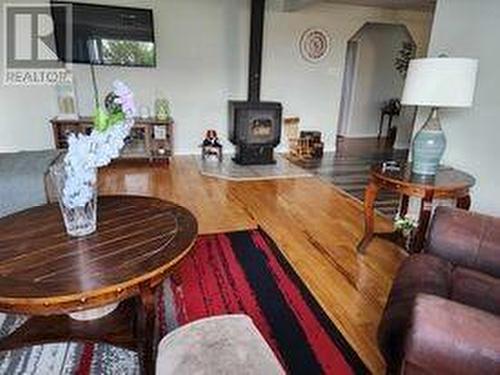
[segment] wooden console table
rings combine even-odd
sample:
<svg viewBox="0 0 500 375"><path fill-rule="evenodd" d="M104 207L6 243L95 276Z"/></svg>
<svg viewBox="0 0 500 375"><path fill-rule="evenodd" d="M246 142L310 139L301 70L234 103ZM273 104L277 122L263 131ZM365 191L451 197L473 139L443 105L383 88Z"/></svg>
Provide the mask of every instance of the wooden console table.
<svg viewBox="0 0 500 375"><path fill-rule="evenodd" d="M130 136L126 139L125 146L120 154L120 159L146 159L150 161L169 161L173 153L173 119L159 120L155 118L140 118L136 118ZM93 121L91 117L81 117L75 120L62 120L55 118L51 120L54 138L54 142L57 149L65 149L68 147L67 140L68 135L74 133L82 133L89 134L93 126Z"/></svg>
<svg viewBox="0 0 500 375"><path fill-rule="evenodd" d="M375 235L387 237L387 233L379 234L374 233L374 203L380 189L385 189L397 192L402 195L401 216L406 216L410 197L421 198L421 203L418 227L412 245L412 252L418 252L422 249L432 211L432 203L434 199L456 199L458 208L469 210L471 202L469 191L475 184L475 179L467 173L449 167L441 166L436 176L428 177L412 174L411 169L411 164L404 165L397 171L384 170L381 163L372 168L369 184L366 189L364 205L365 229L364 236L357 246L358 252L363 253Z"/></svg>
<svg viewBox="0 0 500 375"><path fill-rule="evenodd" d="M154 299L156 287L174 271L174 267L189 253L197 235L197 220L188 210L172 203L152 198L129 196L99 197L98 210L98 230L93 234L80 238L71 238L66 233L57 203L35 207L0 219L0 311L8 313L32 315L27 321L8 336L0 339L0 351L11 350L25 346L68 341L91 342L102 342L138 352L143 374L154 374L156 346L154 342L155 314ZM120 302L117 308L108 315L94 320L82 321L74 319L67 314L101 307Z"/></svg>

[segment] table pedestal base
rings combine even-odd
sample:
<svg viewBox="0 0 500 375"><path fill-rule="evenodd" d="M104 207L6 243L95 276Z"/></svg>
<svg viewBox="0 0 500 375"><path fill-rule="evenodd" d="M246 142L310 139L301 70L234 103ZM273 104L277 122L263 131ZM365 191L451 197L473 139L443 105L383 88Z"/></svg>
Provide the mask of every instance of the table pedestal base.
<svg viewBox="0 0 500 375"><path fill-rule="evenodd" d="M34 316L30 318L10 335L0 340L0 351L13 350L28 346L72 341L77 342L104 343L138 352L142 374L154 374L156 355L156 346L153 339L155 326L154 305L154 297L153 290L141 293L141 297L133 297L124 301L111 313L99 319L87 321L72 320L67 314L48 316Z"/></svg>
<svg viewBox="0 0 500 375"><path fill-rule="evenodd" d="M85 310L68 314L72 319L80 321L84 321L97 320L102 318L110 314L118 307L119 303L112 303L114 304L107 305L103 307L87 310Z"/></svg>

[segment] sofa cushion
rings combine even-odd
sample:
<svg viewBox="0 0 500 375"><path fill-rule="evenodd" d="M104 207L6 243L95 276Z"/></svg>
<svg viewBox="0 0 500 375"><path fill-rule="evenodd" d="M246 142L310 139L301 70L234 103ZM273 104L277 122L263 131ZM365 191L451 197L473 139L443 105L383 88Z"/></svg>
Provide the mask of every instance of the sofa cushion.
<svg viewBox="0 0 500 375"><path fill-rule="evenodd" d="M456 265L488 274L494 277L500 278L500 218L480 214L448 207L438 207L434 215L427 240L426 253L445 259Z"/></svg>
<svg viewBox="0 0 500 375"><path fill-rule="evenodd" d="M500 315L500 280L489 275L465 268L456 267L453 272L451 287L451 294L450 298L455 301L470 306L498 315Z"/></svg>

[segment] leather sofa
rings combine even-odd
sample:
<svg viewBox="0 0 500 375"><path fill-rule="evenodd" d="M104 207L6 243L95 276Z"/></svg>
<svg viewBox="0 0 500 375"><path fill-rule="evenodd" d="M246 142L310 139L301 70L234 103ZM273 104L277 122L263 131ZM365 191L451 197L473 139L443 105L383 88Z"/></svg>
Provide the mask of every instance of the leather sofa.
<svg viewBox="0 0 500 375"><path fill-rule="evenodd" d="M452 208L439 207L435 212L423 253L412 255L405 259L397 274L384 311L378 332L379 347L386 360L388 373L419 374L500 374L500 219Z"/></svg>

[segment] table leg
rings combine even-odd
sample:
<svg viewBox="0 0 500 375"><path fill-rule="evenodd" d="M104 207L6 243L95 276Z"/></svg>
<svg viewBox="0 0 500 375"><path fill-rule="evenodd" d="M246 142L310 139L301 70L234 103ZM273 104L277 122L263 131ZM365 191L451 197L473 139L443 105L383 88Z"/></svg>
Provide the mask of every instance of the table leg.
<svg viewBox="0 0 500 375"><path fill-rule="evenodd" d="M373 238L374 234L374 205L379 189L379 187L374 182L370 182L366 189L364 203L364 212L365 224L364 235L357 247L358 253L365 253L367 247Z"/></svg>
<svg viewBox="0 0 500 375"><path fill-rule="evenodd" d="M409 196L405 195L402 196L400 211L400 217L404 218L407 214L408 212L409 200Z"/></svg>
<svg viewBox="0 0 500 375"><path fill-rule="evenodd" d="M393 116L393 114L391 114L389 115L388 130L388 137L390 134L390 132L392 128Z"/></svg>
<svg viewBox="0 0 500 375"><path fill-rule="evenodd" d="M380 139L382 134L383 128L384 119L385 115L384 112L381 112L381 116L379 126L378 134L377 139Z"/></svg>
<svg viewBox="0 0 500 375"><path fill-rule="evenodd" d="M466 195L461 197L460 196L457 200L457 208L463 209L468 211L470 209L471 205L471 198L469 194Z"/></svg>
<svg viewBox="0 0 500 375"><path fill-rule="evenodd" d="M170 275L170 279L172 283L176 286L180 286L182 283L182 279L181 275L179 271L179 267L177 265L172 271L172 272Z"/></svg>
<svg viewBox="0 0 500 375"><path fill-rule="evenodd" d="M433 194L429 194L421 200L421 204L420 211L418 228L417 228L411 251L415 253L421 252L423 249L428 227L432 211Z"/></svg>
<svg viewBox="0 0 500 375"><path fill-rule="evenodd" d="M154 340L155 318L155 301L154 290L148 285L141 287L139 308L137 325L136 330L136 335L138 342L138 349L141 372L142 375L151 375L155 374L156 346Z"/></svg>

